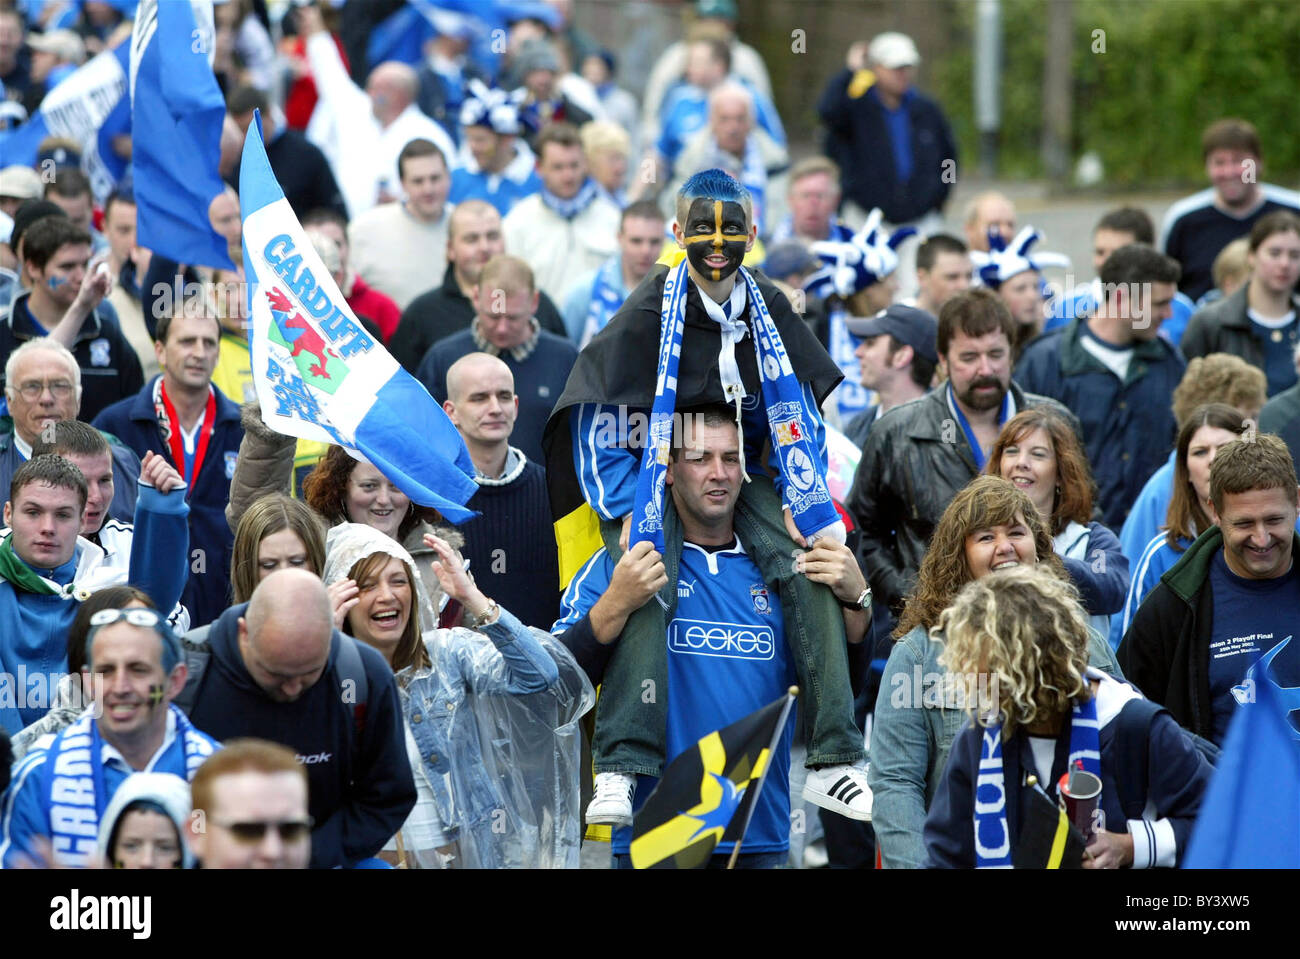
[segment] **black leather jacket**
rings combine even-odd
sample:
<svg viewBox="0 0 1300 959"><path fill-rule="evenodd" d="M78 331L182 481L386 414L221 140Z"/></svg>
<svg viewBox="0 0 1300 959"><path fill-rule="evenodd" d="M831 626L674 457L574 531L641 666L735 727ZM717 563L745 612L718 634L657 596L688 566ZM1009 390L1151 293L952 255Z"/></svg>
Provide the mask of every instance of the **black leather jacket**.
<svg viewBox="0 0 1300 959"><path fill-rule="evenodd" d="M911 589L935 526L954 496L978 474L969 446L946 401L946 385L941 384L919 399L906 402L886 412L871 426L847 504L860 530L858 558L877 598L897 614ZM1054 399L1023 392L1013 381L1010 388L1017 411L1045 404L1053 407L1079 431L1077 418Z"/></svg>

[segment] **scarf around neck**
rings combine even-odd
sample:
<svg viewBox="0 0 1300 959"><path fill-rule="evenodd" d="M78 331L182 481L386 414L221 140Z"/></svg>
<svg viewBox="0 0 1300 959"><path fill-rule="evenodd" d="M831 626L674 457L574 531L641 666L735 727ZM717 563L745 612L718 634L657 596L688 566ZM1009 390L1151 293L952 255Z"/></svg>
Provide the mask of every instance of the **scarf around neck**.
<svg viewBox="0 0 1300 959"><path fill-rule="evenodd" d="M106 787L103 745L92 704L73 724L63 731L50 747L44 796L54 853L60 863L69 866L86 866L96 850L100 821L111 797ZM195 728L178 706L168 705L175 724L174 738L154 764L154 771L174 773L190 781L204 760L218 748L215 742Z"/></svg>
<svg viewBox="0 0 1300 959"><path fill-rule="evenodd" d="M762 381L762 394L772 443L785 484L785 495L798 529L808 537L838 521L838 515L825 484L825 466L813 441L817 410L808 408L801 383L795 376L784 345L755 280L746 268L740 267L737 282L743 282L749 297L754 346ZM676 408L677 372L682 346L689 276L685 259L665 277L661 308L661 328L655 397L636 491L632 544L647 539L661 554L665 548L663 523L666 468L670 458L674 412ZM736 406L738 429L744 385L729 386L726 401Z"/></svg>
<svg viewBox="0 0 1300 959"><path fill-rule="evenodd" d="M38 573L22 560L14 551L12 545L12 532L0 541L0 576L24 592L40 595L56 595L64 599L74 599L75 583L61 584Z"/></svg>
<svg viewBox="0 0 1300 959"><path fill-rule="evenodd" d="M561 198L552 193L543 185L539 191L541 202L552 211L565 220L571 220L579 215L596 199L598 191L594 179L588 178L574 196L568 199Z"/></svg>
<svg viewBox="0 0 1300 959"><path fill-rule="evenodd" d="M982 741L974 808L974 829L976 868L1012 868L1012 851L1006 815L1007 795L1003 768L1001 721L982 729ZM1066 769L1081 767L1101 779L1099 729L1096 698L1092 696L1084 703L1075 703L1072 710L1070 730L1070 749Z"/></svg>

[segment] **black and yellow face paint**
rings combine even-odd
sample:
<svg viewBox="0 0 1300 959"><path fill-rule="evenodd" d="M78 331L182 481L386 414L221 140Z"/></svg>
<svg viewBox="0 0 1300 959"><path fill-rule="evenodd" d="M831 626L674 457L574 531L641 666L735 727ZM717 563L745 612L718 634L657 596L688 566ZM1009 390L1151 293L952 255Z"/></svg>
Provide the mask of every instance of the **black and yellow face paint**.
<svg viewBox="0 0 1300 959"><path fill-rule="evenodd" d="M683 230L688 260L697 273L715 283L732 275L740 266L747 251L749 232L744 208L738 202L698 198L692 201ZM725 263L707 263L710 257L725 258Z"/></svg>

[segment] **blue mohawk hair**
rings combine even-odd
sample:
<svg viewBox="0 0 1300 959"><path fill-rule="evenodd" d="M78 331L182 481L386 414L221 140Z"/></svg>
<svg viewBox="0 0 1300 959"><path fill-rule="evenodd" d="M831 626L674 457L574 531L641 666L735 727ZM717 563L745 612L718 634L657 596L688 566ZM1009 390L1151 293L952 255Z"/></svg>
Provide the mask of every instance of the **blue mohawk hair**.
<svg viewBox="0 0 1300 959"><path fill-rule="evenodd" d="M692 200L700 198L736 202L744 208L748 222L752 224L753 217L752 198L750 192L737 180L721 169L714 168L694 173L678 191L676 201L676 211L678 222L684 226L686 215Z"/></svg>

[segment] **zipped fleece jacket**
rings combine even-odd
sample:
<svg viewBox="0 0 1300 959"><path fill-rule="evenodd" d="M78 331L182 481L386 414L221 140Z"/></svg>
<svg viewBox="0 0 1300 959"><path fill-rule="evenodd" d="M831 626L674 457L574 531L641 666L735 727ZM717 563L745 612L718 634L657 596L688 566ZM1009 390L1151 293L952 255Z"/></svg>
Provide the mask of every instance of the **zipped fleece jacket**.
<svg viewBox="0 0 1300 959"><path fill-rule="evenodd" d="M1209 581L1211 562L1224 543L1220 527L1212 526L1192 543L1177 564L1167 571L1139 608L1116 654L1125 677L1140 689L1145 696L1167 708L1181 726L1208 739L1214 734L1208 674L1209 647L1213 625L1213 599ZM1293 556L1300 556L1300 534L1293 534Z"/></svg>

